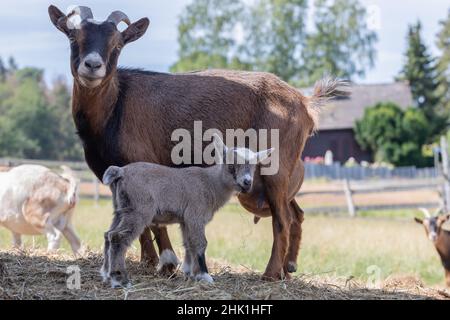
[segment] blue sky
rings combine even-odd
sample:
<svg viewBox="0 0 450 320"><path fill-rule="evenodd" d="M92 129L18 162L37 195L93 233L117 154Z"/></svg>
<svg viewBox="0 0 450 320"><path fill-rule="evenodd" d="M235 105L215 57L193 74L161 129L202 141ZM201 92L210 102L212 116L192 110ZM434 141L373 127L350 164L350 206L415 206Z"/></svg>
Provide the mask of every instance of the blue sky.
<svg viewBox="0 0 450 320"><path fill-rule="evenodd" d="M48 4L54 4L64 11L74 3L91 7L96 19L106 18L111 11L119 9L128 14L132 21L147 15L151 21L150 29L143 38L131 44L124 50L120 59L120 65L139 67L159 71L167 71L170 65L175 62L177 55L177 19L182 10L192 0L176 0L158 1L154 0L130 1L103 0L83 1L14 0L1 0L2 8L0 12L0 56L5 57L13 55L21 66L35 66L45 69L47 79L51 80L62 74L70 78L69 61L69 44L64 35L55 29L49 20L47 10ZM405 36L408 24L420 19L423 24L423 35L433 54L439 54L435 45L435 35L439 29L438 22L445 18L450 5L447 0L359 0L365 5L379 13L379 20L376 24L379 40L377 45L378 55L375 68L369 70L365 78L357 81L368 83L390 82L402 66L405 47Z"/></svg>

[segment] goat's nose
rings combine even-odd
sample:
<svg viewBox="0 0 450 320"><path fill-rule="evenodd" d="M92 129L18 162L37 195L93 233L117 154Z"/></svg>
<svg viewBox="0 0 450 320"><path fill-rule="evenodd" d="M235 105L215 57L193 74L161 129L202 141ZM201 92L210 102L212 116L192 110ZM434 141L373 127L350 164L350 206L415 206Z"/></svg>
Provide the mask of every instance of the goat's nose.
<svg viewBox="0 0 450 320"><path fill-rule="evenodd" d="M96 59L89 59L85 60L85 65L89 70L94 71L95 71L101 68L102 66L102 62Z"/></svg>
<svg viewBox="0 0 450 320"><path fill-rule="evenodd" d="M247 187L251 186L252 182L252 180L250 179L244 179L243 184L245 184L243 185Z"/></svg>

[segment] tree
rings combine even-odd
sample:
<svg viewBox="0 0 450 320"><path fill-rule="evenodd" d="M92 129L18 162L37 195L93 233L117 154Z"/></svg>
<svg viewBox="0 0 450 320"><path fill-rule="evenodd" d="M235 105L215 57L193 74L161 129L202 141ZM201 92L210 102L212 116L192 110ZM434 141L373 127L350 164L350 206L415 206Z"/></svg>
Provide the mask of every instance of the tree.
<svg viewBox="0 0 450 320"><path fill-rule="evenodd" d="M4 82L0 82L0 157L16 157L36 159L67 160L78 160L82 159L81 147L79 142L71 119L70 102L70 94L66 85L61 81L55 83L52 90L48 90L43 79L43 71L35 68L19 68L15 71L10 73Z"/></svg>
<svg viewBox="0 0 450 320"><path fill-rule="evenodd" d="M440 101L443 105L447 113L450 112L450 8L446 19L440 22L441 29L437 35L437 46L441 51L441 55L438 61L439 82L437 90L437 96L441 99Z"/></svg>
<svg viewBox="0 0 450 320"><path fill-rule="evenodd" d="M303 51L303 59L305 63L304 77L309 85L327 74L350 80L355 76L364 76L367 69L373 67L376 52L374 46L377 40L377 34L369 29L366 22L366 9L356 0L337 0L333 1L323 0L317 0L314 2L315 8L314 21L315 31L307 36L305 47Z"/></svg>
<svg viewBox="0 0 450 320"><path fill-rule="evenodd" d="M291 81L298 80L299 72L302 65L301 60L301 51L303 47L306 34L305 23L307 15L307 0L258 0L253 6L248 9L247 18L243 21L244 29L248 31L244 43L241 47L241 51L244 55L244 60L251 65L254 70L264 71L273 73L279 76L286 81Z"/></svg>
<svg viewBox="0 0 450 320"><path fill-rule="evenodd" d="M429 129L428 122L423 112L419 109L413 107L403 110L393 103L379 103L372 107L366 109L363 118L356 122L355 131L357 141L364 150L368 150L374 153L376 161L382 161L391 163L397 166L406 166L410 165L423 166L430 165L431 158L424 157L422 150L423 146L426 142L429 134Z"/></svg>
<svg viewBox="0 0 450 320"><path fill-rule="evenodd" d="M8 71L4 63L2 58L0 56L0 82L4 82L6 79L7 73Z"/></svg>
<svg viewBox="0 0 450 320"><path fill-rule="evenodd" d="M79 160L83 158L83 152L80 140L77 135L71 112L71 94L68 86L66 82L63 78L58 78L53 84L52 89L50 92L50 110L59 121L58 129L55 138L56 142L55 143L58 151L57 160Z"/></svg>
<svg viewBox="0 0 450 320"><path fill-rule="evenodd" d="M253 1L235 0L226 1L216 0L194 0L194 2L186 7L180 19L178 27L178 40L179 44L178 61L170 68L173 72L209 68L226 68L263 71L276 74L284 80L297 85L310 85L325 74L329 74L349 79L356 75L362 76L373 64L375 52L374 47L377 38L375 33L367 29L364 9L357 0L336 0L332 1L316 0L316 10L315 19L316 31L308 35L305 26L308 10L308 0L257 0ZM238 38L245 39L240 44ZM236 33L242 36L237 38Z"/></svg>
<svg viewBox="0 0 450 320"><path fill-rule="evenodd" d="M170 69L175 72L180 72L206 68L247 68L234 53L237 49L236 41L233 36L233 32L243 10L242 4L240 0L231 0L227 1L217 0L195 0L186 7L180 18L178 29L178 42L179 46L178 55L178 60Z"/></svg>
<svg viewBox="0 0 450 320"><path fill-rule="evenodd" d="M14 57L11 56L8 60L8 68L11 73L13 73L18 70L18 66L14 58Z"/></svg>
<svg viewBox="0 0 450 320"><path fill-rule="evenodd" d="M414 25L410 25L408 31L407 39L408 43L408 47L406 53L406 61L400 73L399 80L407 80L410 86L413 98L417 107L423 111L431 127L429 141L442 132L446 124L446 119L443 108L439 105L440 99L437 93L439 82L438 78L437 65L435 61L428 52L428 50L421 37L421 23L418 22Z"/></svg>

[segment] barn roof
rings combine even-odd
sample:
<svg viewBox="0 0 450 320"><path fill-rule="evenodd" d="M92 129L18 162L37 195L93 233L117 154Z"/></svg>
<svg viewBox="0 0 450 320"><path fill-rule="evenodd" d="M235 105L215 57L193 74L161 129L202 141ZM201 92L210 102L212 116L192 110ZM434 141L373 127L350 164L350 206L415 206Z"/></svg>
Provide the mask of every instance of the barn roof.
<svg viewBox="0 0 450 320"><path fill-rule="evenodd" d="M406 108L413 105L413 101L409 85L404 82L397 82L388 84L359 84L351 85L349 89L351 96L347 98L341 98L330 101L329 104L323 107L319 120L319 130L346 129L353 128L356 120L361 119L366 108L374 105L379 102L394 102L402 108ZM302 90L305 94L309 94L310 90Z"/></svg>

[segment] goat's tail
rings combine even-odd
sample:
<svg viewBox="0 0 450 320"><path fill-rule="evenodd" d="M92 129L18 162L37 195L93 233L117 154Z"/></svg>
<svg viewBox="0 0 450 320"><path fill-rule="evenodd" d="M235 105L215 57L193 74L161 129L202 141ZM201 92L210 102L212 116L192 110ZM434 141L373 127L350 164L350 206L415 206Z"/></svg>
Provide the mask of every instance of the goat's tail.
<svg viewBox="0 0 450 320"><path fill-rule="evenodd" d="M123 177L123 168L115 166L110 166L105 172L102 179L103 184L107 185L111 185L114 182Z"/></svg>
<svg viewBox="0 0 450 320"><path fill-rule="evenodd" d="M64 171L59 175L68 181L69 183L69 187L67 193L67 197L69 204L73 205L77 202L78 196L78 187L79 181L74 172L68 166L62 165L60 168Z"/></svg>
<svg viewBox="0 0 450 320"><path fill-rule="evenodd" d="M321 109L330 99L338 97L345 97L350 95L350 91L343 90L349 86L349 81L329 77L325 77L315 83L312 96L307 97L307 109L309 114L314 122L314 130L316 130L318 125L318 120Z"/></svg>

